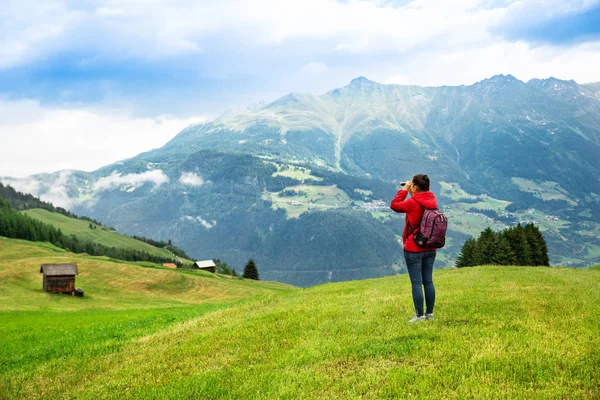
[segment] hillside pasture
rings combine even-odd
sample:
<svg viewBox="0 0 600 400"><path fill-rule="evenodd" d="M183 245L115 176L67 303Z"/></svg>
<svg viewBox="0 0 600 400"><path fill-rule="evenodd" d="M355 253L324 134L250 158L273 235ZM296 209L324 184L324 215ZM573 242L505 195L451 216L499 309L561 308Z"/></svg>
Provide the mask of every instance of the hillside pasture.
<svg viewBox="0 0 600 400"><path fill-rule="evenodd" d="M149 253L158 257L169 258L173 258L173 254L167 249L155 247L149 244L121 234L103 226L97 225L88 221L68 217L61 214L55 213L42 209L30 209L22 212L30 217L52 225L61 230L65 235L74 235L83 240L90 241L109 247L123 248L141 251ZM191 264L190 260L180 260L185 263ZM90 229L91 224L94 228Z"/></svg>
<svg viewBox="0 0 600 400"><path fill-rule="evenodd" d="M571 206L576 206L577 202L572 199L568 191L563 188L559 183L551 181L536 181L528 179L516 177L512 177L511 180L521 191L531 193L536 197L545 201L556 200L564 200Z"/></svg>
<svg viewBox="0 0 600 400"><path fill-rule="evenodd" d="M143 267L135 263L118 261L102 257L93 257L72 254L48 244L41 244L0 237L0 311L75 311L85 309L113 309L117 310L155 308L164 308L208 303L225 304L273 292L289 290L294 287L277 283L243 280L206 272L184 269L168 269L155 264L145 263ZM41 263L74 263L78 265L79 274L76 278L76 286L84 289L86 295L81 298L42 292L42 277L39 272Z"/></svg>
<svg viewBox="0 0 600 400"><path fill-rule="evenodd" d="M272 202L274 209L281 208L286 210L288 218L295 218L304 212L311 210L319 210L340 208L349 206L352 201L344 191L340 189L335 185L327 186L303 185L294 185L284 189L288 191L304 192L306 195L281 197L278 192L265 192L264 197Z"/></svg>
<svg viewBox="0 0 600 400"><path fill-rule="evenodd" d="M76 318L71 325L58 324L42 311L3 313L1 341L7 342L10 350L2 352L3 368L0 374L0 398L133 398L420 398L424 399L503 398L571 398L592 399L600 396L597 378L600 371L600 275L597 271L556 268L483 267L436 271L435 278L438 297L434 320L412 324L406 323L413 313L408 276L402 276L323 285L222 309L208 303L190 308L141 309L128 313L118 310L89 310L77 313L61 313ZM77 349L73 354L64 356L66 349ZM39 328L48 322L48 334Z"/></svg>
<svg viewBox="0 0 600 400"><path fill-rule="evenodd" d="M322 178L311 175L311 170L307 168L298 166L289 165L285 165L275 164L278 169L272 176L282 176L291 178L302 182L305 180L309 180L322 181ZM281 167L285 166L285 168Z"/></svg>

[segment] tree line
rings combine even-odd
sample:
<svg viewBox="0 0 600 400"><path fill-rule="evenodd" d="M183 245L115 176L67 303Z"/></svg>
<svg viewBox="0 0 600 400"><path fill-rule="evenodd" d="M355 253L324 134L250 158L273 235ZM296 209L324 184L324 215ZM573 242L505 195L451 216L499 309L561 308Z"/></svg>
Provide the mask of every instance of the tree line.
<svg viewBox="0 0 600 400"><path fill-rule="evenodd" d="M164 248L170 251L177 256L182 258L191 259L184 250L179 248L173 244L171 238L167 242L155 240L141 236L137 236L133 235L132 238L146 243L158 248Z"/></svg>
<svg viewBox="0 0 600 400"><path fill-rule="evenodd" d="M495 233L491 228L485 229L478 237L469 239L463 244L456 263L456 267L465 267L481 265L510 265L533 266L549 266L549 261L547 245L545 240L538 227L531 223L524 226L520 224Z"/></svg>
<svg viewBox="0 0 600 400"><path fill-rule="evenodd" d="M16 190L9 185L3 185L0 181L0 197L8 201L13 208L19 211L34 209L43 209L52 212L58 213L67 217L86 221L90 222L89 229L96 229L98 226L115 231L113 227L107 227L98 221L92 218L84 216L79 216L61 207L55 207L52 203L46 202L30 194L23 193ZM170 251L177 256L181 258L191 259L184 251L173 244L171 240L167 242L155 240L140 236L133 236L133 238L151 245L158 248L164 248Z"/></svg>
<svg viewBox="0 0 600 400"><path fill-rule="evenodd" d="M147 252L131 249L125 249L106 246L89 241L79 239L74 235L69 236L62 233L62 231L49 224L34 219L24 214L20 213L12 207L8 201L0 197L0 236L11 238L22 239L30 241L48 242L58 247L77 254L86 253L93 256L105 256L121 260L130 261L146 261L156 263L174 263L181 267L182 265L179 261L153 255Z"/></svg>

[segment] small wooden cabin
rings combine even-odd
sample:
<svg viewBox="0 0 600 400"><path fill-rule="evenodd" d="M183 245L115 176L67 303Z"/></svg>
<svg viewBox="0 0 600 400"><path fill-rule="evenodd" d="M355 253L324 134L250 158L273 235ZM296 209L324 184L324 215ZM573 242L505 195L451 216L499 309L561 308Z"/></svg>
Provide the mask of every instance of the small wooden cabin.
<svg viewBox="0 0 600 400"><path fill-rule="evenodd" d="M177 269L177 265L173 263L163 263L163 266L167 268L173 269Z"/></svg>
<svg viewBox="0 0 600 400"><path fill-rule="evenodd" d="M204 261L196 261L193 266L193 269L198 269L214 273L216 272L216 267L215 263L211 260L208 260Z"/></svg>
<svg viewBox="0 0 600 400"><path fill-rule="evenodd" d="M40 271L43 275L43 290L48 292L67 293L73 293L75 290L75 277L78 273L77 264L42 264Z"/></svg>

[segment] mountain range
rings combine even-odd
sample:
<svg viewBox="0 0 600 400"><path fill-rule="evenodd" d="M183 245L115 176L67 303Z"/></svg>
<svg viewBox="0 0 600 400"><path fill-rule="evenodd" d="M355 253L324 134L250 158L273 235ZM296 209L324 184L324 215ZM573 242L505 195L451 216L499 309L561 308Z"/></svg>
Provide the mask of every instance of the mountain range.
<svg viewBox="0 0 600 400"><path fill-rule="evenodd" d="M163 147L91 172L65 171L22 178L2 178L3 182L116 228L120 232L163 240L170 238L193 257L223 259L240 270L249 258L255 258L262 277L300 285L390 275L404 270L400 236L404 220L387 207L400 182L419 172L430 175L433 189L450 221L447 246L439 252L437 267L451 267L464 240L489 226L497 230L521 222L536 222L545 235L553 264L584 266L600 261L600 121L600 84L583 84L551 78L523 82L511 76L498 75L469 86L422 87L379 84L360 76L345 86L320 95L293 93L269 103L229 112L212 121L187 127Z"/></svg>

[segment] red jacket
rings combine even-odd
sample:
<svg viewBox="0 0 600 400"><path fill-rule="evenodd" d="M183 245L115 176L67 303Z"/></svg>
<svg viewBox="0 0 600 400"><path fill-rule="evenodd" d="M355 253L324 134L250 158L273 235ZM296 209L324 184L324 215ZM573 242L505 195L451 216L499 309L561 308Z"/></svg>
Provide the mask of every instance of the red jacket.
<svg viewBox="0 0 600 400"><path fill-rule="evenodd" d="M423 213L423 207L431 209L437 208L437 202L433 193L429 191L416 193L407 200L405 200L408 194L407 190L400 189L397 194L390 204L390 208L396 212L401 213L406 213L406 222L402 236L405 250L411 252L422 252L432 250L419 247L414 241L413 232L418 229ZM408 233L408 226L410 223L410 236Z"/></svg>

